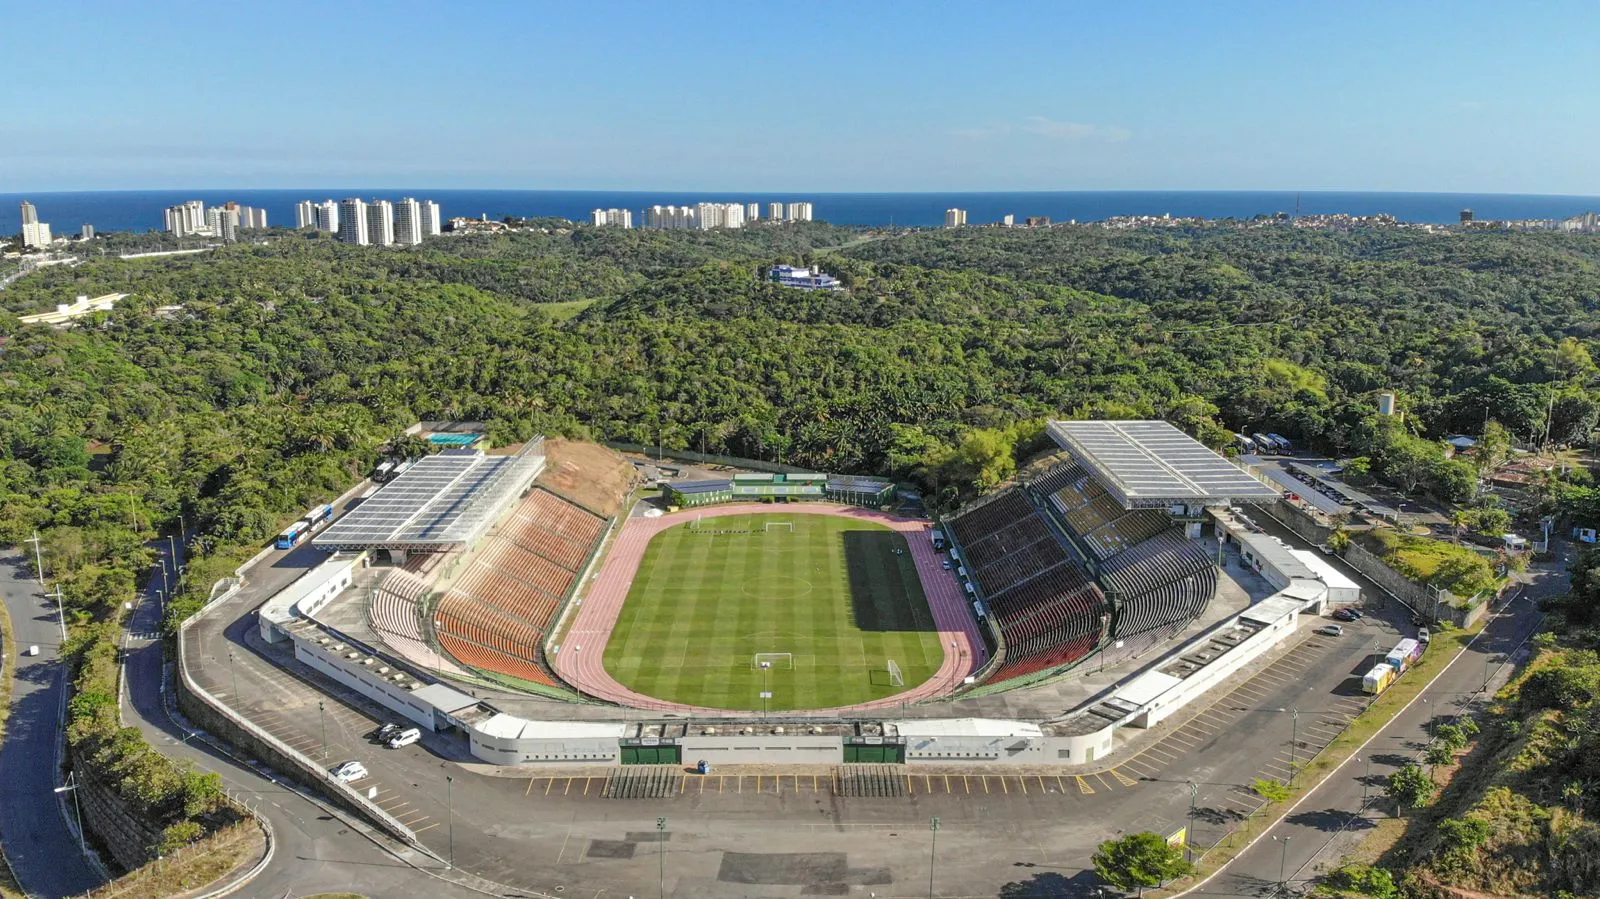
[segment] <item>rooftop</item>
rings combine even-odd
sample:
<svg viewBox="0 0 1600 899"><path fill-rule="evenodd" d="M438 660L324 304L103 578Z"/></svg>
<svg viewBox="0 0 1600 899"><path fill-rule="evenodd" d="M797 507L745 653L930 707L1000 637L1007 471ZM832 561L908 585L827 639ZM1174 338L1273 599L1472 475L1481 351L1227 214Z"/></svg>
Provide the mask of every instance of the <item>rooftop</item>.
<svg viewBox="0 0 1600 899"><path fill-rule="evenodd" d="M1124 508L1157 507L1180 503L1268 503L1280 498L1278 492L1247 474L1166 421L1051 421L1047 427L1051 437L1078 461L1088 467Z"/></svg>
<svg viewBox="0 0 1600 899"><path fill-rule="evenodd" d="M441 550L468 544L481 535L501 509L521 493L543 469L544 457L541 440L534 440L515 456L489 456L475 449L451 449L424 458L356 506L311 542L322 550L379 548Z"/></svg>

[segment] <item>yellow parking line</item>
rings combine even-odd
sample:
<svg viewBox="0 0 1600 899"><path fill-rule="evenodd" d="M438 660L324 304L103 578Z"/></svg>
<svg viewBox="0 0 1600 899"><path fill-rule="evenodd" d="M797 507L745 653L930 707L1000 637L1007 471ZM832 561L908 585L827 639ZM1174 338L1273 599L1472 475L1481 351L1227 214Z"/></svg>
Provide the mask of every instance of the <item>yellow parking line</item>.
<svg viewBox="0 0 1600 899"><path fill-rule="evenodd" d="M1027 795L1027 790L1025 780L1023 777L1019 776L1018 779L1021 790L1024 795Z"/></svg>
<svg viewBox="0 0 1600 899"><path fill-rule="evenodd" d="M719 787L718 792L720 793L724 791L724 776L720 775L718 777Z"/></svg>
<svg viewBox="0 0 1600 899"><path fill-rule="evenodd" d="M1164 739L1179 743L1189 748L1199 745L1199 741L1181 735L1177 732L1173 732Z"/></svg>
<svg viewBox="0 0 1600 899"><path fill-rule="evenodd" d="M687 779L680 777L680 795L686 792Z"/></svg>
<svg viewBox="0 0 1600 899"><path fill-rule="evenodd" d="M1110 771L1117 780L1126 786L1135 786L1139 783L1136 779L1131 778L1124 774L1118 768L1114 768Z"/></svg>
<svg viewBox="0 0 1600 899"><path fill-rule="evenodd" d="M987 776L981 776L982 782L984 789L985 794L988 794L990 791L987 782Z"/></svg>
<svg viewBox="0 0 1600 899"><path fill-rule="evenodd" d="M914 783L910 775L905 775L906 784L908 792L914 795L915 792L914 787Z"/></svg>
<svg viewBox="0 0 1600 899"><path fill-rule="evenodd" d="M547 787L545 793L546 796L548 796L553 786L554 780L555 778L552 777L547 780Z"/></svg>
<svg viewBox="0 0 1600 899"><path fill-rule="evenodd" d="M434 822L419 828L411 828L414 834L423 832L431 828L439 826L439 822Z"/></svg>
<svg viewBox="0 0 1600 899"><path fill-rule="evenodd" d="M572 778L568 777L566 780L566 784L563 795L566 795L570 793L570 788L572 784Z"/></svg>
<svg viewBox="0 0 1600 899"><path fill-rule="evenodd" d="M1103 772L1096 772L1091 775L1100 782L1102 786L1108 790L1112 789L1111 784L1104 779Z"/></svg>
<svg viewBox="0 0 1600 899"><path fill-rule="evenodd" d="M965 775L962 775L964 785L966 794L971 794L969 776Z"/></svg>
<svg viewBox="0 0 1600 899"><path fill-rule="evenodd" d="M1152 776L1160 771L1160 767L1149 765L1149 762L1142 762L1137 758L1126 760L1120 767L1130 767L1137 771L1148 776ZM1150 770L1141 770L1141 767L1148 767Z"/></svg>
<svg viewBox="0 0 1600 899"><path fill-rule="evenodd" d="M737 778L736 791L738 794L742 794L742 788L743 776L741 775Z"/></svg>
<svg viewBox="0 0 1600 899"><path fill-rule="evenodd" d="M949 774L943 775L944 783L944 787L947 794L953 793L950 786Z"/></svg>
<svg viewBox="0 0 1600 899"><path fill-rule="evenodd" d="M1063 776L1057 775L1058 786L1062 793L1065 793L1065 785Z"/></svg>
<svg viewBox="0 0 1600 899"><path fill-rule="evenodd" d="M814 793L818 792L817 783L817 776L813 773L813 791Z"/></svg>
<svg viewBox="0 0 1600 899"><path fill-rule="evenodd" d="M758 774L757 779L758 782L757 787L757 791L758 793L762 792L762 776Z"/></svg>
<svg viewBox="0 0 1600 899"><path fill-rule="evenodd" d="M1085 795L1091 795L1096 792L1082 776L1074 776L1081 793Z"/></svg>
<svg viewBox="0 0 1600 899"><path fill-rule="evenodd" d="M1047 788L1042 775L1038 775L1038 779L1040 791L1041 793L1048 792Z"/></svg>
<svg viewBox="0 0 1600 899"><path fill-rule="evenodd" d="M525 797L531 793L531 790L535 780L534 778L530 777L527 787L525 791Z"/></svg>
<svg viewBox="0 0 1600 899"><path fill-rule="evenodd" d="M931 782L931 775L925 775L925 792L930 794L932 793Z"/></svg>

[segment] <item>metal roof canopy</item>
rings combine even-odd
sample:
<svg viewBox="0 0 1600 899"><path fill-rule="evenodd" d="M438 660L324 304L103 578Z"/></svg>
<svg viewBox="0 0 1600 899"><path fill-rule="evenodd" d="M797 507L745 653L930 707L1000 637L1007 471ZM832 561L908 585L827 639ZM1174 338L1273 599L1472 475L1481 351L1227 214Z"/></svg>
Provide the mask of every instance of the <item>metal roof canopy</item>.
<svg viewBox="0 0 1600 899"><path fill-rule="evenodd" d="M1220 504L1225 502L1266 503L1279 499L1279 492L1261 483L1164 420L1141 421L1050 421L1047 430L1056 442L1093 473L1124 509L1163 507L1178 503Z"/></svg>
<svg viewBox="0 0 1600 899"><path fill-rule="evenodd" d="M543 468L544 455L540 441L532 441L515 456L489 456L475 449L453 449L423 458L315 537L311 545L323 550L375 548L437 550L463 545L480 537L500 507L516 497Z"/></svg>

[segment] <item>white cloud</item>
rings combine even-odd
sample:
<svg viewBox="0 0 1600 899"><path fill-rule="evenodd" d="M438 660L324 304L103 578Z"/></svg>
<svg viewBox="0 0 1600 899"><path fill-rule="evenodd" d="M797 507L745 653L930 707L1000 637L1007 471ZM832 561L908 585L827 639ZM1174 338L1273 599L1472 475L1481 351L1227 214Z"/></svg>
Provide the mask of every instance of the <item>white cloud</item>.
<svg viewBox="0 0 1600 899"><path fill-rule="evenodd" d="M1124 143L1132 137L1132 131L1120 125L1105 125L1055 120L1041 116L1029 116L1016 123L1000 122L969 128L957 129L949 132L954 136L970 140L988 140L1019 134L1031 135L1055 141L1074 143L1094 142L1109 143Z"/></svg>

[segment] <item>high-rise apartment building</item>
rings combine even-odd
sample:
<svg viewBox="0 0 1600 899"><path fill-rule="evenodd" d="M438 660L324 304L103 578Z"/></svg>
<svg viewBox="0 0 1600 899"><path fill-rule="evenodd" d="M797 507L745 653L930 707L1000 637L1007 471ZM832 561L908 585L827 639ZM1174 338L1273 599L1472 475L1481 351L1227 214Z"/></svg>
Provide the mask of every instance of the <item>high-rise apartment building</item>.
<svg viewBox="0 0 1600 899"><path fill-rule="evenodd" d="M809 202L795 202L787 204L785 212L785 220L791 222L812 220L812 204Z"/></svg>
<svg viewBox="0 0 1600 899"><path fill-rule="evenodd" d="M420 207L423 237L438 236L442 233L441 227L442 223L439 203L424 200L419 202Z"/></svg>
<svg viewBox="0 0 1600 899"><path fill-rule="evenodd" d="M394 205L394 218L393 227L395 243L403 245L416 245L422 242L423 236L420 204L414 199L408 197L402 199Z"/></svg>
<svg viewBox="0 0 1600 899"><path fill-rule="evenodd" d="M1003 215L1002 222L1003 227L1013 227L1015 223L1015 218L1014 214L1008 214Z"/></svg>
<svg viewBox="0 0 1600 899"><path fill-rule="evenodd" d="M754 202L747 204L745 215L747 222L754 222L760 219L760 204Z"/></svg>
<svg viewBox="0 0 1600 899"><path fill-rule="evenodd" d="M81 226L80 237L81 240L89 240L95 238L95 230L93 224L86 223Z"/></svg>
<svg viewBox="0 0 1600 899"><path fill-rule="evenodd" d="M963 209L952 208L945 211L944 227L949 228L964 227L967 223L967 211Z"/></svg>
<svg viewBox="0 0 1600 899"><path fill-rule="evenodd" d="M695 210L696 218L695 224L689 227L697 227L702 230L710 230L716 228L741 228L744 223L744 206L737 203L698 203Z"/></svg>
<svg viewBox="0 0 1600 899"><path fill-rule="evenodd" d="M35 205L28 201L23 200L20 204L21 223L25 225L38 223L37 211Z"/></svg>
<svg viewBox="0 0 1600 899"><path fill-rule="evenodd" d="M783 203L773 202L768 204L768 219L775 222L780 222L784 220L784 207Z"/></svg>
<svg viewBox="0 0 1600 899"><path fill-rule="evenodd" d="M296 211L296 229L316 228L316 205L311 200L297 202Z"/></svg>
<svg viewBox="0 0 1600 899"><path fill-rule="evenodd" d="M41 248L53 242L49 224L38 220L36 208L30 201L21 201L20 208L22 223L22 239L24 247Z"/></svg>
<svg viewBox="0 0 1600 899"><path fill-rule="evenodd" d="M633 227L632 210L615 208L603 209L596 208L592 213L592 224L597 227L619 227L628 229Z"/></svg>
<svg viewBox="0 0 1600 899"><path fill-rule="evenodd" d="M166 230L178 237L192 236L211 230L211 223L203 202L199 200L192 200L180 205L167 208L164 213Z"/></svg>
<svg viewBox="0 0 1600 899"><path fill-rule="evenodd" d="M697 210L687 206L663 206L657 205L651 207L647 214L647 227L665 229L690 229L699 227Z"/></svg>
<svg viewBox="0 0 1600 899"><path fill-rule="evenodd" d="M218 237L227 242L234 242L237 238L237 229L239 225L239 208L236 203L231 202L222 207L214 207L206 211L206 230L213 236Z"/></svg>
<svg viewBox="0 0 1600 899"><path fill-rule="evenodd" d="M365 202L357 198L348 198L340 202L338 220L338 239L342 242L366 246L369 242L369 223Z"/></svg>
<svg viewBox="0 0 1600 899"><path fill-rule="evenodd" d="M330 233L338 233L340 225L339 205L330 199L315 205L314 212L313 225L317 230Z"/></svg>
<svg viewBox="0 0 1600 899"><path fill-rule="evenodd" d="M238 223L240 228L257 229L267 229L267 213L264 208L245 206L239 206L238 211Z"/></svg>
<svg viewBox="0 0 1600 899"><path fill-rule="evenodd" d="M367 242L376 246L389 246L395 242L394 228L394 208L392 202L376 199L366 205L367 227Z"/></svg>

